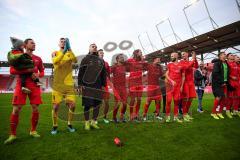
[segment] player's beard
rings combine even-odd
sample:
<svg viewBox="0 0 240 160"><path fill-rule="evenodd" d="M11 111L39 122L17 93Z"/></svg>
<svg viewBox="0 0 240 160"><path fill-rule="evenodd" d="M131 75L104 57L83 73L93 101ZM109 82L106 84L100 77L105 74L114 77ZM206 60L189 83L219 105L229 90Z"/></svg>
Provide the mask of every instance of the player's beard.
<svg viewBox="0 0 240 160"><path fill-rule="evenodd" d="M138 61L141 61L142 59L142 57L141 56L137 56L134 58Z"/></svg>
<svg viewBox="0 0 240 160"><path fill-rule="evenodd" d="M178 58L171 58L171 62L175 62L177 59Z"/></svg>
<svg viewBox="0 0 240 160"><path fill-rule="evenodd" d="M92 55L98 56L98 52L90 52L91 56Z"/></svg>
<svg viewBox="0 0 240 160"><path fill-rule="evenodd" d="M123 65L124 63L124 61L119 61L119 64Z"/></svg>

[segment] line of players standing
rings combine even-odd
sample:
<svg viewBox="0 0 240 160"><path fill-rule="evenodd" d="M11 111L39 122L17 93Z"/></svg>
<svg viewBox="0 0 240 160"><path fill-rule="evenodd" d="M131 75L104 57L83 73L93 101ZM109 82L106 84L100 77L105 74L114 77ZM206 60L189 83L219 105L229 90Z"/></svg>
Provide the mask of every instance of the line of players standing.
<svg viewBox="0 0 240 160"><path fill-rule="evenodd" d="M120 103L122 103L122 106L120 114L120 121L125 122L124 116L127 108L127 104L129 104L130 112L130 121L135 120L136 121L140 120L139 110L140 108L142 97L146 97L146 101L143 110L143 121L147 120L148 109L153 99L156 107L155 112L156 119L163 119L160 115L160 111L162 96L166 103L166 109L164 103L164 111L166 112L165 121L170 123L171 102L174 101L174 121L178 122L189 121L193 119L189 114L190 108L193 98L196 98L196 94L194 80L194 70L198 68L198 64L195 53L192 54L192 61L189 60L189 53L185 52L181 52L182 60L178 61L178 53L171 53L171 62L167 66L167 70L165 73L160 63L160 58L157 56L144 59L141 50L135 50L133 53L133 57L125 60L123 54L119 54L115 57L117 61L110 68L107 62L105 62L105 67L107 70L108 76L108 86L112 86L115 99L113 114L113 121L118 123L117 115ZM109 123L107 117L109 105L109 94L108 87L105 87L104 102L104 122ZM103 50L99 50L99 56L103 59L104 54ZM179 119L179 111L182 113L184 119ZM146 78L143 76L147 71ZM127 77L127 73L129 73L129 77ZM179 110L179 103L181 107Z"/></svg>

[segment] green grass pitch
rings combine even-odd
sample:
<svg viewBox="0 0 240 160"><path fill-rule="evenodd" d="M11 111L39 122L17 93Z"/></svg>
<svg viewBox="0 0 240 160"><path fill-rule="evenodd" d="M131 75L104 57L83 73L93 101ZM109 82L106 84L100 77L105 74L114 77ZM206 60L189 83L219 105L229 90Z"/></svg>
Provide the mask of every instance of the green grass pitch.
<svg viewBox="0 0 240 160"><path fill-rule="evenodd" d="M20 121L17 132L18 139L13 145L4 145L3 142L8 137L9 127L9 116L12 110L11 103L12 94L0 94L0 160L42 160L46 159L51 160L63 160L67 159L72 160L133 160L143 160L147 159L152 160L164 159L168 160L173 159L182 160L213 159L221 160L236 159L240 160L240 118L235 117L232 119L215 120L210 117L210 111L212 107L213 99L213 95L204 95L203 107L206 111L202 114L197 113L196 109L197 101L193 100L192 111L194 119L192 122L180 124L176 123L168 123L170 124L156 122L117 124L104 124L99 119L100 130L84 131L82 122L74 122L73 124L76 128L78 132L72 133L67 132L66 127L66 122L59 120L59 134L54 136L49 133L52 127L51 114L51 94L43 94L44 103L40 107L40 118L38 127L38 131L42 137L38 139L29 138L30 116L30 106L27 105L23 107L20 117ZM124 143L124 147L116 147L113 142L114 137L119 137ZM77 99L77 110L82 110L80 99ZM153 102L149 109L151 113L154 109Z"/></svg>

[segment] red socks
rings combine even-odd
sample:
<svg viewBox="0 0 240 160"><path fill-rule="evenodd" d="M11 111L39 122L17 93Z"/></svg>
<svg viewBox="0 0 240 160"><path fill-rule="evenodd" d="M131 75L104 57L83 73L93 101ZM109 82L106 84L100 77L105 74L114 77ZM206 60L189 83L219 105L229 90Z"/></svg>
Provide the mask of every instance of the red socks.
<svg viewBox="0 0 240 160"><path fill-rule="evenodd" d="M133 112L134 106L130 106L130 120L133 120L134 118L134 113Z"/></svg>
<svg viewBox="0 0 240 160"><path fill-rule="evenodd" d="M226 110L230 110L232 105L233 105L233 98L227 98L226 102L227 100L226 106Z"/></svg>
<svg viewBox="0 0 240 160"><path fill-rule="evenodd" d="M31 131L36 131L36 129L38 122L39 116L39 112L32 112L31 123Z"/></svg>
<svg viewBox="0 0 240 160"><path fill-rule="evenodd" d="M192 100L188 101L187 102L187 107L186 105L187 109L187 113L189 113L189 110L191 106L192 102Z"/></svg>
<svg viewBox="0 0 240 160"><path fill-rule="evenodd" d="M216 109L219 104L220 100L216 99L214 101L214 105L212 111L213 114L216 114L217 113Z"/></svg>
<svg viewBox="0 0 240 160"><path fill-rule="evenodd" d="M143 117L146 117L147 111L148 113L149 104L146 103L144 106L144 110Z"/></svg>
<svg viewBox="0 0 240 160"><path fill-rule="evenodd" d="M169 116L170 115L171 107L171 100L167 99L166 106L166 116Z"/></svg>
<svg viewBox="0 0 240 160"><path fill-rule="evenodd" d="M135 112L135 116L138 116L139 115L140 105L138 102L135 107L136 108Z"/></svg>
<svg viewBox="0 0 240 160"><path fill-rule="evenodd" d="M16 137L16 130L18 125L19 119L19 115L11 114L10 117L10 126L11 130L10 131L11 135L15 135Z"/></svg>
<svg viewBox="0 0 240 160"><path fill-rule="evenodd" d="M239 105L239 98L234 98L233 101L233 107L235 111L238 111Z"/></svg>
<svg viewBox="0 0 240 160"><path fill-rule="evenodd" d="M10 134L12 135L16 135L16 130L18 125L19 119L19 115L11 114L10 117ZM35 131L38 123L39 116L39 112L32 112L31 123L31 131Z"/></svg>
<svg viewBox="0 0 240 160"><path fill-rule="evenodd" d="M174 116L177 116L178 114L178 110L179 100L174 100Z"/></svg>
<svg viewBox="0 0 240 160"><path fill-rule="evenodd" d="M220 101L220 106L219 113L222 113L223 109L223 108L226 104L226 98L224 96Z"/></svg>
<svg viewBox="0 0 240 160"><path fill-rule="evenodd" d="M156 114L158 117L160 110L160 105L158 104L156 104Z"/></svg>
<svg viewBox="0 0 240 160"><path fill-rule="evenodd" d="M114 120L118 118L117 117L116 118L119 107L115 107L113 111L113 118Z"/></svg>
<svg viewBox="0 0 240 160"><path fill-rule="evenodd" d="M187 112L188 108L187 110L187 105L188 101L185 99L182 100L182 105L183 115L185 115L189 112Z"/></svg>
<svg viewBox="0 0 240 160"><path fill-rule="evenodd" d="M121 118L122 120L126 111L127 106L125 105L127 104L123 104L121 110L120 120Z"/></svg>

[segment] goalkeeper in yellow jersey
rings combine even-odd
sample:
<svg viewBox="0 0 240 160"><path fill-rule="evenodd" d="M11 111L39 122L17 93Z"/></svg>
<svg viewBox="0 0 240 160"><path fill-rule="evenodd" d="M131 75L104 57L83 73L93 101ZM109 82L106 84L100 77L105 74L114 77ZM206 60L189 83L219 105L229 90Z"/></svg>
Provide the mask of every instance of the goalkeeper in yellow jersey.
<svg viewBox="0 0 240 160"><path fill-rule="evenodd" d="M54 70L52 88L53 89L52 96L52 104L53 102L52 115L53 127L51 133L53 135L57 134L58 122L57 123L58 117L58 111L60 105L64 100L69 109L68 114L68 124L67 129L68 127L69 132L75 132L75 130L72 125L71 122L73 117L73 113L75 109L75 99L74 82L72 72L72 65L77 62L77 60L73 52L72 52L68 38L60 38L59 44L60 50L52 53L52 59Z"/></svg>

